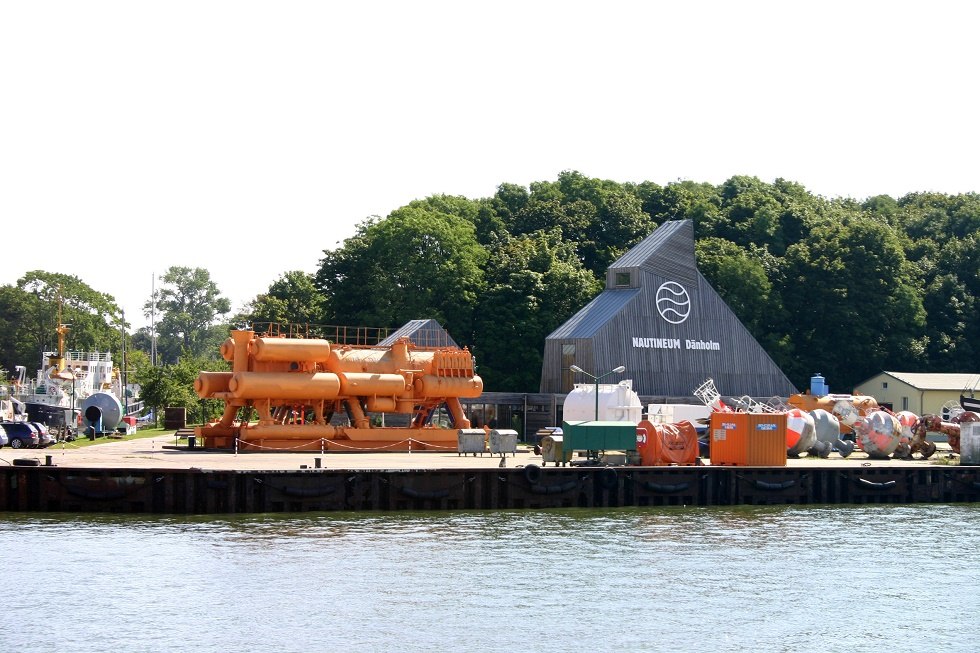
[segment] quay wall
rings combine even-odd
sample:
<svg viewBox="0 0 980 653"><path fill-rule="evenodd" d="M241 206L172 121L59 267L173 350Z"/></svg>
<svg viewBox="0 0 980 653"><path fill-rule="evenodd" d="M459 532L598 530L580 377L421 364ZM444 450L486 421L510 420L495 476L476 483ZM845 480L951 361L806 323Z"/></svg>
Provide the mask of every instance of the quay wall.
<svg viewBox="0 0 980 653"><path fill-rule="evenodd" d="M317 511L413 511L639 507L646 506L719 506L793 504L904 504L980 502L980 467L942 466L891 468L724 467L718 466L663 467L539 467L533 464L515 468L423 470L338 470L260 471L181 469L98 469L49 466L0 468L0 511L201 515L205 514L282 513Z"/></svg>

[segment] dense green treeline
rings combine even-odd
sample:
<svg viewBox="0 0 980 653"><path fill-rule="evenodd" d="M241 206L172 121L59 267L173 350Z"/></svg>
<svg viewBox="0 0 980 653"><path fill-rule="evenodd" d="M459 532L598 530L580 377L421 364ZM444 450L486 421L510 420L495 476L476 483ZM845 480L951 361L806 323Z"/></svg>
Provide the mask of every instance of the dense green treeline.
<svg viewBox="0 0 980 653"><path fill-rule="evenodd" d="M974 347L980 326L973 304L980 281L977 234L980 223L980 196L915 193L897 200L883 195L862 201L816 197L799 184L779 179L770 184L753 177L733 177L720 186L687 181L664 185L619 183L565 171L556 181L534 183L528 188L503 183L492 198L430 197L397 209L385 219L365 222L339 249L326 252L318 271L303 281L320 292L322 318L326 323L396 325L417 317L437 318L457 339L473 348L488 389L533 391L537 387L544 337L600 291L607 265L666 220L690 219L695 223L697 259L702 272L798 387L807 387L810 374L821 372L841 392L880 371L970 371L980 367ZM290 294L259 296L251 308L266 319L289 317L269 304Z"/></svg>
<svg viewBox="0 0 980 653"><path fill-rule="evenodd" d="M526 187L503 183L490 198L433 196L396 209L384 219L366 219L338 249L326 250L315 272L287 271L232 319L206 271L175 268L157 303L159 356L169 365L191 356L214 358L230 324L270 322L395 327L415 318L434 318L475 354L487 390L537 391L545 336L602 290L605 270L611 262L668 219L693 220L699 269L795 384L803 389L814 372L824 373L833 390L843 392L881 370L967 372L980 368L976 346L980 330L974 298L980 290L980 194L914 193L901 198L829 199L811 194L801 185L780 179L770 184L748 176L733 177L720 185L682 181L665 185L600 180L570 171ZM113 316L112 297L93 292L78 280L37 272L0 291L0 365L8 366L42 345L42 324L54 325L49 302L55 283L84 293L71 309L92 316ZM132 346L149 352L149 333L133 333ZM110 342L115 322L109 320L92 333ZM44 280L45 298L37 292L38 278Z"/></svg>

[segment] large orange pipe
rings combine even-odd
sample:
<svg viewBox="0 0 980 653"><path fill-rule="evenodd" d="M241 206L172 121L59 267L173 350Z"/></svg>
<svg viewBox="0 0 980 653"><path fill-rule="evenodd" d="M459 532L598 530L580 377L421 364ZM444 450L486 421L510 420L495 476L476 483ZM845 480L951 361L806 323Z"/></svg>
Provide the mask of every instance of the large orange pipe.
<svg viewBox="0 0 980 653"><path fill-rule="evenodd" d="M392 396L404 394L406 387L406 382L404 377L398 374L347 373L342 373L338 375L340 379L340 395L347 396L369 396L373 395Z"/></svg>
<svg viewBox="0 0 980 653"><path fill-rule="evenodd" d="M337 375L329 373L270 373L236 372L229 382L229 390L236 399L283 399L287 400L304 399L333 399L338 396L340 389L340 380Z"/></svg>
<svg viewBox="0 0 980 653"><path fill-rule="evenodd" d="M205 398L213 396L216 392L229 392L228 384L234 374L231 372L201 372L194 383L194 389L200 398Z"/></svg>
<svg viewBox="0 0 980 653"><path fill-rule="evenodd" d="M329 359L331 348L329 341L321 339L256 338L253 342L253 356L255 361L264 362L284 362L301 361L324 362Z"/></svg>
<svg viewBox="0 0 980 653"><path fill-rule="evenodd" d="M428 351L421 352L400 350L395 353L387 350L360 349L354 350L339 350L335 348L327 366L331 371L340 372L363 372L370 370L380 373L393 374L405 370L417 370L427 373L432 372L432 361L434 352Z"/></svg>
<svg viewBox="0 0 980 653"><path fill-rule="evenodd" d="M469 378L459 377L442 377L431 375L424 375L415 380L417 396L426 397L448 397L477 398L482 394L483 388L482 380L478 375Z"/></svg>
<svg viewBox="0 0 980 653"><path fill-rule="evenodd" d="M234 372L243 372L248 370L249 356L249 343L254 335L254 332L246 330L235 330L230 333L234 344L231 350L233 367L232 368Z"/></svg>

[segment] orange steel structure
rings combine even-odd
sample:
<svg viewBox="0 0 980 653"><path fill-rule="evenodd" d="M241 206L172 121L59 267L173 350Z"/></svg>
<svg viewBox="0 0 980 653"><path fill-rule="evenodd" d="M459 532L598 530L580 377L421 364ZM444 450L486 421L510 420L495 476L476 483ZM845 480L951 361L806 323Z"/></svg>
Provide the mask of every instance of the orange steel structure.
<svg viewBox="0 0 980 653"><path fill-rule="evenodd" d="M483 393L482 379L475 374L473 357L466 348L445 348L421 350L404 337L389 347L362 347L332 344L329 340L257 336L253 330L235 330L221 346L221 355L232 364L232 372L201 372L194 385L198 397L224 400L225 410L219 421L195 428L195 433L205 446L217 448L335 451L398 451L430 449L456 451L458 444L457 430L470 427L459 398L477 398ZM373 426L369 413L402 415L408 426ZM432 414L444 405L452 420L452 429L431 425ZM334 415L346 415L343 426L330 423Z"/></svg>

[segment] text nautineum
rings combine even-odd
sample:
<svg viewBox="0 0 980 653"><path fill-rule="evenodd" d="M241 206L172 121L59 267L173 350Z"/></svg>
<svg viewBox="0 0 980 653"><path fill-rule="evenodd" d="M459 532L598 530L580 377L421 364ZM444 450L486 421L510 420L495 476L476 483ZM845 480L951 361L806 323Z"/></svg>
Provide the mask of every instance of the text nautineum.
<svg viewBox="0 0 980 653"><path fill-rule="evenodd" d="M664 338L655 338L633 337L632 341L635 348L673 349L704 350L716 351L721 349L719 343L712 341L690 339Z"/></svg>

